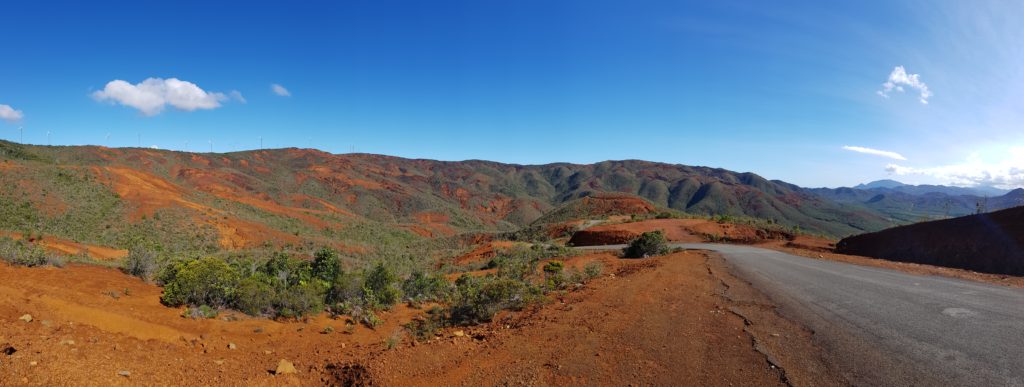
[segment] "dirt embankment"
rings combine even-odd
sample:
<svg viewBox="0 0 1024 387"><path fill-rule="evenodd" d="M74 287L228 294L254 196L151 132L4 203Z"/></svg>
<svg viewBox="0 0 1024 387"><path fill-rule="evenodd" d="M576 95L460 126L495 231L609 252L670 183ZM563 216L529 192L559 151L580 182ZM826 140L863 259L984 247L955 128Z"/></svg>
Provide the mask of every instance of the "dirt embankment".
<svg viewBox="0 0 1024 387"><path fill-rule="evenodd" d="M627 243L644 232L657 231L662 231L670 242L695 243L711 241L718 242L747 243L756 243L768 240L785 239L793 239L792 235L778 231L761 229L749 225L720 222L703 219L655 219L634 222L600 225L576 232L568 242L575 246L592 246Z"/></svg>
<svg viewBox="0 0 1024 387"><path fill-rule="evenodd" d="M846 238L837 243L837 253L866 256L888 260L926 264L965 269L987 273L1024 276L1024 206L1000 211L951 219L927 222L893 228L879 232L864 234Z"/></svg>

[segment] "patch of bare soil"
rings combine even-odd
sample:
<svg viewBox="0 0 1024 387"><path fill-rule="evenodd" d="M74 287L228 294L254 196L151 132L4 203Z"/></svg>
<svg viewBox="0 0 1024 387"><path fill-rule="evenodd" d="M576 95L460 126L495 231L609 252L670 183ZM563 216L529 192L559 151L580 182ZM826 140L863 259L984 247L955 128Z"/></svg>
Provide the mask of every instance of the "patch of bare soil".
<svg viewBox="0 0 1024 387"><path fill-rule="evenodd" d="M84 253L93 259L102 260L115 260L123 258L128 255L128 251L123 249L116 249L103 246L86 244L58 238L50 236L45 236L41 239L33 242L38 243L49 251L64 255L76 255ZM0 236L7 237L17 240L23 239L23 234L16 232L0 231Z"/></svg>
<svg viewBox="0 0 1024 387"><path fill-rule="evenodd" d="M491 324L466 328L463 335L449 333L426 343L383 352L364 363L374 381L386 385L740 385L762 386L787 384L788 373L779 368L779 360L769 360L765 352L758 350L749 319L730 311L737 303L724 296L722 283L709 268L705 252L688 251L641 261L619 260L607 254L602 259L609 273L578 291L555 297L550 305L529 311L502 315ZM785 339L805 344L804 349L812 349L806 337L794 334Z"/></svg>
<svg viewBox="0 0 1024 387"><path fill-rule="evenodd" d="M498 252L503 249L508 249L513 247L516 243L509 241L489 241L491 242L486 242L476 247L472 250L454 259L454 263L458 265L463 265L479 263L483 263L497 256Z"/></svg>

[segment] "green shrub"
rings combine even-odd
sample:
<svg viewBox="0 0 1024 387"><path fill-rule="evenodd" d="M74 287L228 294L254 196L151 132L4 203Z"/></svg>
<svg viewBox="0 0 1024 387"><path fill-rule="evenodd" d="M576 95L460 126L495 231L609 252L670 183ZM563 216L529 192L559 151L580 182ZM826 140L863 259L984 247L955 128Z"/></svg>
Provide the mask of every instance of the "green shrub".
<svg viewBox="0 0 1024 387"><path fill-rule="evenodd" d="M273 278L279 283L274 285L279 287L286 286L293 286L302 283L308 282L314 279L311 262L292 258L283 253L276 253L265 263L261 269L262 272Z"/></svg>
<svg viewBox="0 0 1024 387"><path fill-rule="evenodd" d="M668 246L666 238L661 231L643 232L639 237L630 242L629 246L623 250L623 255L627 258L644 258L658 255L662 255L668 252Z"/></svg>
<svg viewBox="0 0 1024 387"><path fill-rule="evenodd" d="M320 249L314 254L314 258L312 266L312 275L328 284L332 283L337 276L342 272L341 263L338 258L337 251L331 248L326 247Z"/></svg>
<svg viewBox="0 0 1024 387"><path fill-rule="evenodd" d="M13 265L26 266L31 267L49 265L59 267L63 266L63 259L59 256L48 252L41 246L36 243L30 243L23 240L16 240L6 237L0 238L0 259L4 260Z"/></svg>
<svg viewBox="0 0 1024 387"><path fill-rule="evenodd" d="M590 262L584 266L584 273L588 279L592 279L597 277L601 274L603 270L603 265L599 262Z"/></svg>
<svg viewBox="0 0 1024 387"><path fill-rule="evenodd" d="M231 305L235 295L236 290L241 279L235 269L230 266L222 260L208 257L196 260L177 263L167 269L162 277L164 281L164 290L161 300L164 304L171 306L194 305L207 305L213 307L223 307Z"/></svg>
<svg viewBox="0 0 1024 387"><path fill-rule="evenodd" d="M546 263L543 268L543 271L548 274L558 274L562 273L565 264L561 261L553 260Z"/></svg>
<svg viewBox="0 0 1024 387"><path fill-rule="evenodd" d="M484 277L477 277L464 275L456 281L456 292L455 299L449 309L450 319L454 322L460 324L472 324L490 321L498 311L506 309L520 309L540 296L540 290L525 281L489 275Z"/></svg>
<svg viewBox="0 0 1024 387"><path fill-rule="evenodd" d="M563 274L564 270L564 263L557 260L553 260L546 263L543 268L545 284L548 289L561 289L565 287L566 283L566 279Z"/></svg>
<svg viewBox="0 0 1024 387"><path fill-rule="evenodd" d="M447 299L450 291L451 285L447 279L441 274L428 275L421 271L414 271L402 284L402 291L406 300L412 302L441 301Z"/></svg>
<svg viewBox="0 0 1024 387"><path fill-rule="evenodd" d="M195 319L210 319L215 318L220 314L217 310L207 305L203 305L196 307L192 306L187 308L182 314L182 317L190 318Z"/></svg>
<svg viewBox="0 0 1024 387"><path fill-rule="evenodd" d="M348 273L340 272L335 278L328 288L326 296L326 302L330 305L350 303L356 300L361 300L362 296L362 291L364 280L361 275L354 273Z"/></svg>
<svg viewBox="0 0 1024 387"><path fill-rule="evenodd" d="M121 270L127 274L138 277L146 281L150 281L157 272L159 268L158 258L156 253L150 250L136 247L129 249L129 253L122 263Z"/></svg>
<svg viewBox="0 0 1024 387"><path fill-rule="evenodd" d="M437 334L438 330L446 326L450 318L446 313L445 309L439 306L435 306L429 310L422 316L418 316L404 326L413 336L417 341L424 341L433 337Z"/></svg>
<svg viewBox="0 0 1024 387"><path fill-rule="evenodd" d="M399 300L400 296L400 292L395 286L398 279L396 274L382 263L379 263L366 273L363 289L363 298L366 305L371 309L388 309L395 305Z"/></svg>
<svg viewBox="0 0 1024 387"><path fill-rule="evenodd" d="M324 309L324 289L317 283L303 283L279 290L276 305L278 315L284 317L293 318L318 313Z"/></svg>
<svg viewBox="0 0 1024 387"><path fill-rule="evenodd" d="M276 304L277 292L271 284L271 278L261 273L254 276L243 279L239 284L235 296L233 307L247 314L257 316L272 316L277 314Z"/></svg>

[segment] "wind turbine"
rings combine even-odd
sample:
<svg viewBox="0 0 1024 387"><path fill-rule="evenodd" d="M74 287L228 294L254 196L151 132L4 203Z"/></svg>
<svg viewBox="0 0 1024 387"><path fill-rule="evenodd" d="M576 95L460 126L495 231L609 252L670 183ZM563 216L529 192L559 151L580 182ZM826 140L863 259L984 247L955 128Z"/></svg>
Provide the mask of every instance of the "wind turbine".
<svg viewBox="0 0 1024 387"><path fill-rule="evenodd" d="M111 135L112 134L108 132L105 136L105 138L104 145L108 147L109 147L109 139Z"/></svg>
<svg viewBox="0 0 1024 387"><path fill-rule="evenodd" d="M21 126L19 126L19 143L24 143L23 138L23 127Z"/></svg>
<svg viewBox="0 0 1024 387"><path fill-rule="evenodd" d="M50 140L51 131L47 131L47 144L48 146L52 145L51 141Z"/></svg>

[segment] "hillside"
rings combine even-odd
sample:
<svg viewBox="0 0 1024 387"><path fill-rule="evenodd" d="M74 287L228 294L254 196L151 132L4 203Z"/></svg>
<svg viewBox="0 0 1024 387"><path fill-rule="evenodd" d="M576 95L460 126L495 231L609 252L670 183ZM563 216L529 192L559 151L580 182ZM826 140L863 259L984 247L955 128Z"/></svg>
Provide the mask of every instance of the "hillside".
<svg viewBox="0 0 1024 387"><path fill-rule="evenodd" d="M910 262L966 269L988 273L1015 275L1024 275L1024 206L999 211L945 220L928 222L898 227L878 232L859 235L846 238L837 243L836 251L843 254L860 255L895 261Z"/></svg>
<svg viewBox="0 0 1024 387"><path fill-rule="evenodd" d="M147 149L29 146L0 141L0 230L57 237L77 242L124 249L143 243L167 251L208 251L256 248L268 244L299 246L328 243L353 253L404 248L424 240L470 232L510 231L531 223L564 203L601 193L620 193L641 197L655 206L704 215L740 215L774 220L785 226L838 236L882 229L891 224L870 211L826 200L794 185L768 180L751 173L630 160L581 165L562 163L524 166L474 160L458 162L407 159L369 154L336 155L309 149L278 149L219 154L200 154Z"/></svg>
<svg viewBox="0 0 1024 387"><path fill-rule="evenodd" d="M534 221L535 224L550 224L585 219L603 219L613 216L649 215L657 212L657 208L648 201L636 196L626 194L606 193L599 193L570 201L550 211Z"/></svg>

